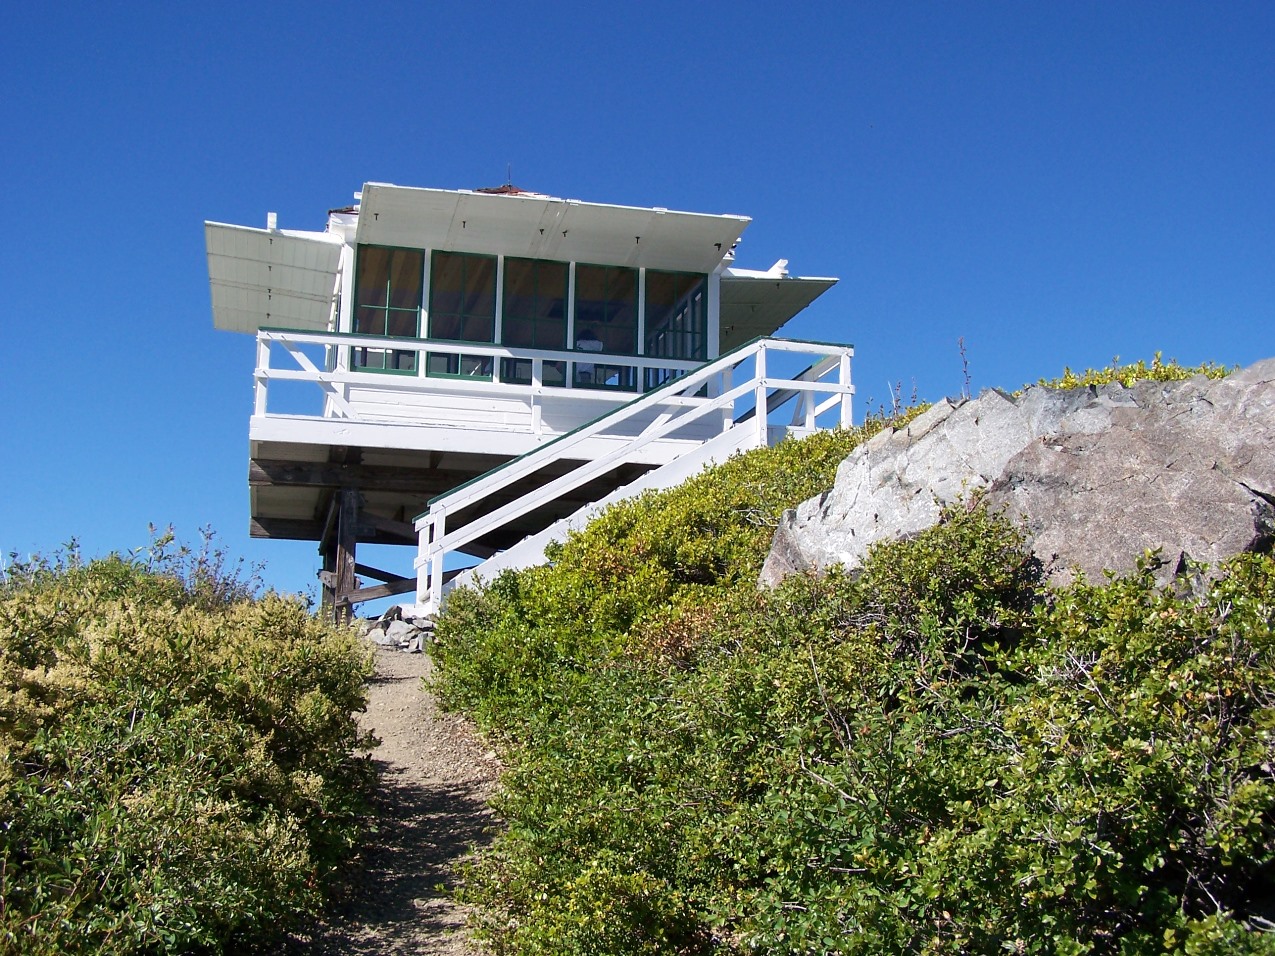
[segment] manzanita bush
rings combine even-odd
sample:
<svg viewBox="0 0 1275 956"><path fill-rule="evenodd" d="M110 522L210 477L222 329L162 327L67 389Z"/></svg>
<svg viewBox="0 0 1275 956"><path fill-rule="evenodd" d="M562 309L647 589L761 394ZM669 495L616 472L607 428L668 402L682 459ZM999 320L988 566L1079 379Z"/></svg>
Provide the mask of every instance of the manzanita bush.
<svg viewBox="0 0 1275 956"><path fill-rule="evenodd" d="M74 549L57 559L10 563L0 584L0 951L27 953L238 952L319 908L323 886L354 844L373 775L353 713L362 708L370 663L355 639L316 620L302 602L264 595L214 548L187 552L165 535L141 555L82 562Z"/></svg>
<svg viewBox="0 0 1275 956"><path fill-rule="evenodd" d="M499 808L507 827L467 871L465 895L477 905L477 927L498 953L1275 953L1275 559L1251 554L1160 587L1150 554L1137 574L1053 589L1014 526L972 502L913 540L878 546L855 575L796 576L770 592L753 585L778 514L830 485L836 464L865 434L848 431L745 455L679 488L615 508L562 546L549 567L504 575L481 589L455 592L438 626L439 692L504 738L510 766Z"/></svg>

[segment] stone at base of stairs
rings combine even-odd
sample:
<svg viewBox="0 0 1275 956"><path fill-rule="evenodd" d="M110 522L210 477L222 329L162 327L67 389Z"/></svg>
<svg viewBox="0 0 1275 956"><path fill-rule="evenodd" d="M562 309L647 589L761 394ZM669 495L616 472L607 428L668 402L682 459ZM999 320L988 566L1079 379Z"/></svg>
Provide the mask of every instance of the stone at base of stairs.
<svg viewBox="0 0 1275 956"><path fill-rule="evenodd" d="M360 633L380 646L398 649L407 653L421 653L434 634L434 622L432 617L416 614L412 606L397 605L390 608L377 619L367 619L360 622Z"/></svg>

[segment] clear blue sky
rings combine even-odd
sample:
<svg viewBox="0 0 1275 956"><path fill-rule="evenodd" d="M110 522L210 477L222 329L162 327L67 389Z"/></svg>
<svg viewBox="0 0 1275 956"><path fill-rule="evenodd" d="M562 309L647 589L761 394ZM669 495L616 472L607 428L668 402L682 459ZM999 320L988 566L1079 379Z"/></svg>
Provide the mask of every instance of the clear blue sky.
<svg viewBox="0 0 1275 956"><path fill-rule="evenodd" d="M1271 2L844 3L463 3L19 4L7 12L1 107L7 236L0 254L3 312L4 447L0 550L29 554L77 537L90 555L147 543L147 523L174 524L185 539L211 524L233 554L267 562L266 580L284 590L313 590L314 545L248 539L247 458L253 339L212 329L202 220L262 225L272 209L284 228L316 229L367 180L453 189L502 184L509 164L519 187L591 201L751 215L737 262L758 269L787 257L795 274L840 276L841 283L783 330L794 337L853 342L860 409L888 400L889 382L929 400L962 390L959 338L965 339L973 387L1014 386L1073 367L1164 355L1242 364L1275 354L1275 10Z"/></svg>

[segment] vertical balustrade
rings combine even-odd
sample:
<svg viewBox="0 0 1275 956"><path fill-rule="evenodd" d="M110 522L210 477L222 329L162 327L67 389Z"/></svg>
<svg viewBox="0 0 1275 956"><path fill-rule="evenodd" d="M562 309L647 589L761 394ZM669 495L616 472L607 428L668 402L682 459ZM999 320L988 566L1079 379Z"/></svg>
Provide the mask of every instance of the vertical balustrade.
<svg viewBox="0 0 1275 956"><path fill-rule="evenodd" d="M840 425L844 428L852 428L852 405L853 395L851 381L851 353L846 350L840 355L838 384L844 389L840 405Z"/></svg>
<svg viewBox="0 0 1275 956"><path fill-rule="evenodd" d="M754 389L755 413L757 432L757 447L765 447L768 439L767 431L768 405L766 374L766 361L767 351L765 345L761 344L757 349L755 356L755 377L756 385Z"/></svg>
<svg viewBox="0 0 1275 956"><path fill-rule="evenodd" d="M254 376L254 415L259 417L266 415L268 394L268 372L270 365L270 344L266 333L259 331L257 342L257 353L256 372Z"/></svg>

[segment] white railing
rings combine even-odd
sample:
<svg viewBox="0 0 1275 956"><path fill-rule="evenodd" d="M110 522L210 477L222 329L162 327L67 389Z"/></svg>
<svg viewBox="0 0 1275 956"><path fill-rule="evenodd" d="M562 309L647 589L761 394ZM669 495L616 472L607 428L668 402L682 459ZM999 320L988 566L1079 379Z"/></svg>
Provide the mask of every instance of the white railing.
<svg viewBox="0 0 1275 956"><path fill-rule="evenodd" d="M547 504L629 460L645 445L672 435L694 422L715 414L721 417L721 432L737 428L753 428L753 447L767 444L770 415L783 405L795 402L791 425L802 430L817 430L831 414L833 425L848 427L852 420L851 347L776 339L754 341L473 480L433 499L427 512L416 519L419 547L417 560L418 600L434 611L442 604L443 564L449 554ZM633 421L650 421L621 446L566 473L449 532L447 515L458 513L560 461L582 457L579 446L593 438L633 431ZM768 367L771 354L798 356L811 363L805 370L787 377ZM737 385L738 373L752 365L751 372Z"/></svg>
<svg viewBox="0 0 1275 956"><path fill-rule="evenodd" d="M528 409L532 433L541 434L541 412L546 397L570 395L608 405L629 400L648 379L676 377L703 367L702 362L593 352L512 348L488 344L336 333L319 333L278 329L262 329L258 332L254 403L254 416L296 413L278 411L271 399L272 382L302 382L317 385L314 416L358 421L374 420L349 399L351 387L360 385L426 394L491 394L495 389L502 397L522 400ZM351 367L351 355L361 350L378 355L410 355L410 371L380 371ZM472 374L429 375L429 357L454 356L458 368L463 364L479 369ZM631 388L601 380L595 384L577 381L577 366L591 366L598 377L631 384ZM523 371L526 382L502 378L513 364ZM323 358L317 362L313 353L323 349ZM556 380L546 382L546 367Z"/></svg>

